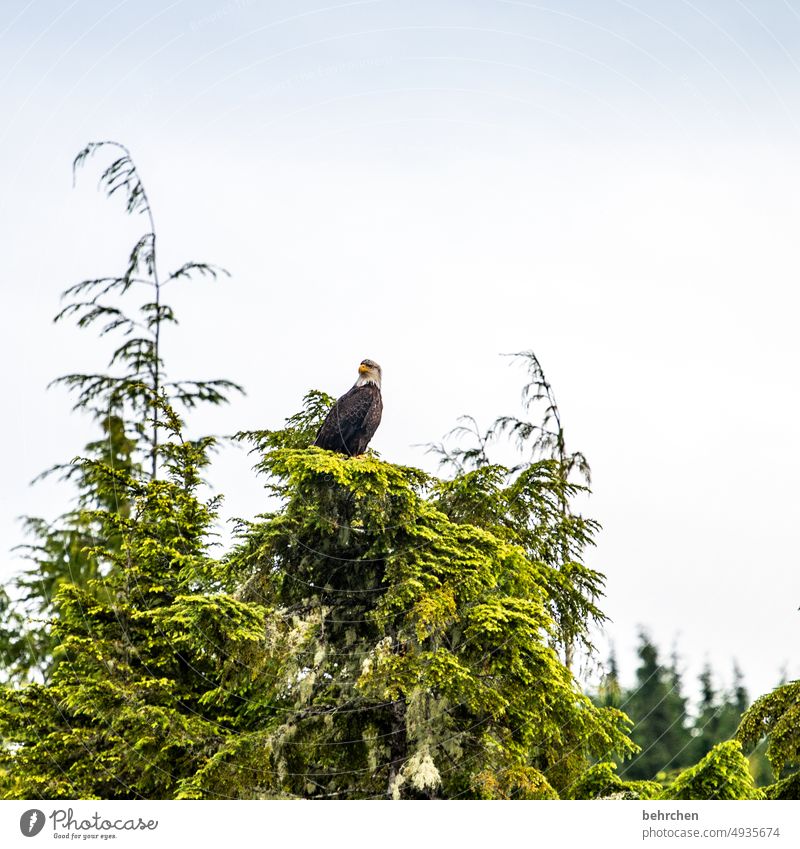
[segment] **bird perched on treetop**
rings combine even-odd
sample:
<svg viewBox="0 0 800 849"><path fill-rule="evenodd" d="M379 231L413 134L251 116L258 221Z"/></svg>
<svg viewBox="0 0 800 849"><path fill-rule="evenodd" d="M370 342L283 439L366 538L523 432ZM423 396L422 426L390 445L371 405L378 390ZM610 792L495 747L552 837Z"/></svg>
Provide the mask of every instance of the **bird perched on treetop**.
<svg viewBox="0 0 800 849"><path fill-rule="evenodd" d="M358 367L358 380L351 389L336 401L319 430L313 445L352 456L356 456L364 453L380 422L382 413L381 380L381 367L371 359L364 359Z"/></svg>

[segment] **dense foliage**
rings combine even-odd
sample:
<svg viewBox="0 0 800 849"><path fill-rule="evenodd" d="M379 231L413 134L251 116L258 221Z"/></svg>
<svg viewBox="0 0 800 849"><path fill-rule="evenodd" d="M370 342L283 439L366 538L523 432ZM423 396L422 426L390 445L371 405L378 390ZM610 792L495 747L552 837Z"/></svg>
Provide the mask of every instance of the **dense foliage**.
<svg viewBox="0 0 800 849"><path fill-rule="evenodd" d="M640 746L639 752L619 770L625 779L657 780L667 785L683 770L697 763L717 745L734 738L749 701L738 665L733 665L731 687L721 688L708 664L704 666L698 680L699 699L695 707L689 712L679 658L674 654L666 665L661 659L658 648L643 631L639 643L639 664L636 670L634 686L628 689L621 686L617 661L613 652L606 665L606 670L595 697L596 704L618 707L634 722L630 737ZM756 738L748 756L749 770L757 785L762 787L773 782L773 772L765 755L766 741Z"/></svg>
<svg viewBox="0 0 800 849"><path fill-rule="evenodd" d="M86 281L67 291L73 300L60 314L124 337L110 359L114 373L70 375L62 379L100 427L100 438L87 445L83 458L56 468L78 491L75 506L54 523L29 518L31 568L20 583L27 596L21 609L0 591L0 795L7 798L315 798L648 799L797 797L796 685L789 685L755 703L738 732L745 744L770 735L769 755L779 782L757 791L738 741L723 742L748 700L739 683L733 698L721 697L704 673L702 710L689 728L677 668L660 666L655 647L643 636L637 687L627 694L619 685L615 663L594 702L585 695L572 673L577 651L592 653L591 627L602 623L603 576L584 562L599 525L575 512L575 498L590 478L583 454L567 451L561 415L537 357L521 355L529 370L522 398L526 413L544 409L536 421L501 415L485 435L472 426L476 446L435 448L452 475L443 478L369 454L351 458L309 446L333 399L313 391L282 429L245 433L265 485L264 513L238 523L235 543L227 553L216 553L214 524L220 500L203 496L202 476L214 439L187 439L182 418L200 403L221 403L237 386L229 381L169 381L161 353L161 334L176 318L163 299L152 210L129 152L114 142L86 146L77 163L104 150L115 152L100 181L110 195L123 193L128 211L148 221L120 276ZM505 433L515 438L521 457L513 467L491 462L492 443ZM186 263L165 282L216 271L203 263ZM143 286L144 299L129 318L130 294ZM49 618L45 628L31 623L30 612Z"/></svg>
<svg viewBox="0 0 800 849"><path fill-rule="evenodd" d="M756 788L748 767L747 759L742 755L741 744L737 741L729 741L716 745L697 765L684 770L659 798L681 800L691 799L700 800L714 800L759 799L764 798L764 794Z"/></svg>
<svg viewBox="0 0 800 849"><path fill-rule="evenodd" d="M457 796L551 798L577 779L591 760L613 749L629 750L625 716L613 708L597 708L583 694L546 639L555 626L547 608L548 564L529 556L521 540L532 546L535 526L519 525L501 509L507 494L492 476L497 505L482 527L447 513L488 497L476 475L453 507L450 487L418 471L369 458L346 458L314 448L268 447L260 463L283 502L279 510L241 527L239 546L222 562L211 560L206 551L213 506L199 502L195 493L206 446L183 442L176 419L164 406L173 441L164 443L169 476L166 480L137 478L94 463L95 472L112 475L131 500L131 516L100 510L94 518L122 537L118 552L100 547L91 554L114 562L104 580L60 588L54 632L65 655L49 682L6 691L0 703L0 734L14 745L3 752L14 795L58 797L201 796ZM535 500L552 485L547 461L512 486ZM287 442L285 433L266 435L266 442Z"/></svg>
<svg viewBox="0 0 800 849"><path fill-rule="evenodd" d="M763 738L767 738L766 756L778 781L767 790L770 798L800 798L800 681L794 681L778 687L771 692L760 697L745 713L736 736L743 744L752 748Z"/></svg>
<svg viewBox="0 0 800 849"><path fill-rule="evenodd" d="M166 409L162 428L172 427L174 442L164 444L167 478L142 480L94 463L94 473L110 476L131 501L130 517L106 509L91 516L107 534L119 535L120 545L110 550L101 543L86 553L114 564L104 579L90 579L86 586L64 583L58 590L53 634L62 655L48 682L0 690L0 737L8 744L0 750L0 768L11 778L5 794L25 798L157 798L181 795L184 784L198 772L224 736L253 709L248 651L262 640L264 616L258 606L242 604L221 588L206 550L215 503L202 503L195 495L206 445L181 441L176 418Z"/></svg>
<svg viewBox="0 0 800 849"><path fill-rule="evenodd" d="M559 479L548 462L537 463L505 487L501 482L507 471L496 467L466 474L458 483L441 482L417 470L366 458L347 459L318 449L268 448L260 464L286 503L282 510L242 529L243 540L229 561L245 583L246 595L277 610L301 647L284 683L286 722L270 743L277 770L285 775L283 788L297 795L550 797L574 780L593 757L618 747L628 751L625 717L615 709L597 709L581 692L547 640L556 627L547 605L552 568L541 556L552 534L547 497ZM543 521L518 507L522 503L536 504ZM261 441L281 444L283 435L271 434Z"/></svg>

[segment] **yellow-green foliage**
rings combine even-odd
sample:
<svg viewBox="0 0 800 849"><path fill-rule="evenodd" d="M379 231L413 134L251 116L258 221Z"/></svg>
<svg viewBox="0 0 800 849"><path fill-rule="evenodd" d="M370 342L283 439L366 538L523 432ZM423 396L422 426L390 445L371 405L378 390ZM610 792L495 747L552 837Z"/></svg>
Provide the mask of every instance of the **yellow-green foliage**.
<svg viewBox="0 0 800 849"><path fill-rule="evenodd" d="M95 511L93 518L120 536L120 548L102 552L115 565L103 581L89 581L86 587L65 583L60 587L53 636L61 654L48 682L0 690L0 701L0 787L6 798L164 798L205 793L192 781L212 763L223 741L237 731L255 732L270 716L270 706L263 699L263 640L266 611L261 605L232 597L213 576L215 563L206 553L214 507L196 499L197 469L204 457L203 447L180 442L163 448L169 457L170 479L142 482L108 469L132 504L131 516Z"/></svg>
<svg viewBox="0 0 800 849"><path fill-rule="evenodd" d="M786 778L776 782L763 788L765 798L775 800L800 800L800 773L794 773Z"/></svg>
<svg viewBox="0 0 800 849"><path fill-rule="evenodd" d="M765 795L755 786L739 742L734 740L718 744L696 765L683 771L659 798L682 800L729 800L762 799Z"/></svg>
<svg viewBox="0 0 800 849"><path fill-rule="evenodd" d="M625 735L627 720L618 710L596 708L580 691L553 649L552 565L531 556L536 535L536 520L514 503L513 513L497 477L474 476L461 488L456 518L449 516L441 484L419 470L386 463L374 457L348 458L321 450L268 447L261 465L286 501L282 510L246 527L229 564L246 586L245 598L258 598L276 612L276 629L303 634L292 662L279 663L286 671L280 708L286 718L269 740L272 776L277 777L268 793L336 797L407 796L552 797L586 767L588 756L632 748ZM547 486L553 481L545 464L526 483L529 499L537 498L544 518ZM484 511L486 528L466 521L464 506L482 499L496 503ZM541 550L551 550L558 518L549 515L541 523Z"/></svg>
<svg viewBox="0 0 800 849"><path fill-rule="evenodd" d="M600 578L577 559L594 526L563 511L564 484L550 463L535 464L515 475L505 469L445 484L416 469L386 463L375 457L348 458L316 448L297 448L313 429L313 415L295 417L286 430L260 437L261 468L278 500L276 510L240 526L237 547L220 561L207 551L215 504L199 502L196 492L207 445L180 441L177 420L164 410L174 438L161 446L168 477L149 481L96 465L126 491L131 514L95 510L91 519L113 534L119 545L87 552L114 565L103 583L62 586L53 633L65 657L48 682L0 692L0 735L9 745L0 751L0 783L7 796L62 798L374 798L554 798L570 789L594 758L632 751L625 714L591 704L556 651L566 632L574 638L593 616Z"/></svg>
<svg viewBox="0 0 800 849"><path fill-rule="evenodd" d="M616 764L612 762L602 762L593 765L576 781L565 796L572 799L602 799L606 798L625 799L652 799L657 798L664 788L656 781L630 781L622 779L616 772Z"/></svg>
<svg viewBox="0 0 800 849"><path fill-rule="evenodd" d="M500 770L488 769L474 776L473 785L476 797L484 799L525 799L530 800L551 799L559 799L558 795L549 783L542 772L532 767L519 766Z"/></svg>
<svg viewBox="0 0 800 849"><path fill-rule="evenodd" d="M99 155L113 155L99 182L145 225L119 277L88 279L66 290L68 301L58 317L120 337L106 373L68 374L56 381L75 393L75 405L107 423L107 439L89 446L89 460L60 469L79 486L79 505L54 528L32 519L34 574L28 586L52 589L42 608L54 617L42 643L48 666L47 682L0 688L0 791L12 798L323 798L418 797L551 798L571 787L593 759L631 751L627 718L616 709L595 707L581 692L557 652L569 657L603 615L597 604L604 578L581 561L598 525L571 512L570 470L589 474L583 455L567 453L553 396L534 355L527 397L549 403L542 426L498 419L518 440L537 433L532 448L547 459L510 470L496 465L441 482L420 471L367 457L351 459L308 446L331 400L322 393L308 393L305 408L278 431L253 434L275 511L240 525L237 548L222 560L210 556L216 501L202 502L197 493L211 440L185 441L173 408L222 403L239 387L227 380L168 380L161 343L176 314L162 299L164 284L198 275L215 278L221 269L190 261L168 275L160 270L152 209L130 153L117 142L90 143L76 158L76 167ZM0 653L23 671L30 668L13 636L15 621L0 611ZM132 310L128 299L141 291L145 300Z"/></svg>
<svg viewBox="0 0 800 849"><path fill-rule="evenodd" d="M794 681L777 688L771 692L762 696L745 712L737 732L737 737L745 746L754 747L763 737L767 737L768 743L766 753L776 777L780 777L785 770L800 766L800 681Z"/></svg>

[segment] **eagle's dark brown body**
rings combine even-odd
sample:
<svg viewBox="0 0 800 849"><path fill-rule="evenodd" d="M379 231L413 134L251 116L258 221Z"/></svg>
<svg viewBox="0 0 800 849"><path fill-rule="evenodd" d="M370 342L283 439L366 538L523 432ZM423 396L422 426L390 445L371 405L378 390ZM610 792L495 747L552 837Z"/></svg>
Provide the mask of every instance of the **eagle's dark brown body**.
<svg viewBox="0 0 800 849"><path fill-rule="evenodd" d="M362 385L356 385L336 401L321 427L313 444L318 447L352 456L363 455L381 420L383 405L379 386L371 381Z"/></svg>

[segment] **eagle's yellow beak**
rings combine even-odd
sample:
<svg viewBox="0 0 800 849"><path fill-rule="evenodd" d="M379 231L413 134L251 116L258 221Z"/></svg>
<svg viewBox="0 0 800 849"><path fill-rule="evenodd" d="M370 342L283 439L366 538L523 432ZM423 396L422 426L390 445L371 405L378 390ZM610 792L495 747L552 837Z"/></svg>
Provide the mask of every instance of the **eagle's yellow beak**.
<svg viewBox="0 0 800 849"><path fill-rule="evenodd" d="M367 366L362 363L361 365L360 363L358 370L359 374L365 374L369 373L370 370L368 366Z"/></svg>

